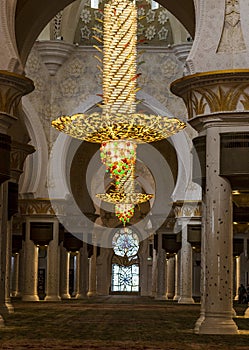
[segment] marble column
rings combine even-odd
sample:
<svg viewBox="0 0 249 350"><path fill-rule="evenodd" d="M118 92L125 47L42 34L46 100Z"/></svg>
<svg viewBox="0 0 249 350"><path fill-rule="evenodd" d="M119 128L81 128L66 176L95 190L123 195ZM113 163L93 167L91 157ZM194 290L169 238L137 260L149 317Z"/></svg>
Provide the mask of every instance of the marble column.
<svg viewBox="0 0 249 350"><path fill-rule="evenodd" d="M153 249L152 266L152 288L151 286L152 293L152 297L155 297L156 295L157 281L156 283L157 279L157 254L156 249Z"/></svg>
<svg viewBox="0 0 249 350"><path fill-rule="evenodd" d="M89 289L87 295L87 296L91 297L97 295L97 246L95 245L93 245L93 254L90 259L89 264Z"/></svg>
<svg viewBox="0 0 249 350"><path fill-rule="evenodd" d="M11 256L10 245L8 234L8 184L6 180L10 179L10 150L11 140L9 136L2 133L7 131L9 124L5 124L4 114L2 116L0 111L0 155L1 159L0 164L0 327L4 326L4 318L12 309L10 302L9 296L5 295L8 293L9 275L5 273L7 273L8 269L6 265L6 259L10 260ZM0 89L0 96L2 99L1 93ZM10 261L7 265L10 266Z"/></svg>
<svg viewBox="0 0 249 350"><path fill-rule="evenodd" d="M248 260L248 256L249 252L247 250L247 243L248 239L246 238L244 238L244 252L241 254L240 259L241 260L242 256L243 258L243 262L247 261ZM241 273L240 276L240 283L244 283L242 284L246 285L246 278L245 273L241 276ZM249 318L249 307L245 310L244 316L245 318ZM243 265L242 266L240 261L240 267L241 269ZM242 280L242 276L243 276L244 280ZM249 306L249 302L248 305Z"/></svg>
<svg viewBox="0 0 249 350"><path fill-rule="evenodd" d="M19 295L19 260L20 254L16 252L17 253L14 253L12 257L13 259L12 279L12 285L11 296L14 297L20 296Z"/></svg>
<svg viewBox="0 0 249 350"><path fill-rule="evenodd" d="M243 252L244 258L245 256L247 261L248 257L247 244L247 238L245 238L244 241L244 254ZM244 316L245 318L249 318L249 304L248 302L248 307L245 312ZM243 283L243 281L241 281L241 273L240 275L240 283ZM246 275L244 278L246 279ZM246 286L246 282L244 282L245 284Z"/></svg>
<svg viewBox="0 0 249 350"><path fill-rule="evenodd" d="M205 302L204 319L199 328L199 334L237 334L237 326L233 320L232 299L232 278L233 274L232 261L232 242L233 238L232 225L232 196L231 187L229 181L219 175L220 139L220 128L214 126L206 129L206 192L205 196L206 206L206 220L205 231L203 237L205 248L205 271L204 276Z"/></svg>
<svg viewBox="0 0 249 350"><path fill-rule="evenodd" d="M189 304L194 303L194 301L192 297L192 249L191 245L188 241L188 226L189 218L179 218L178 221L182 228L181 230L182 232L182 236L181 259L181 277L180 296L178 300L178 303L183 304Z"/></svg>
<svg viewBox="0 0 249 350"><path fill-rule="evenodd" d="M202 234L201 243L201 279L200 283L201 301L200 315L195 325L194 332L198 335L200 326L205 318L205 302L206 298L205 285L205 274L206 268L205 270L206 265L205 260L206 262L206 242L205 238L206 226L206 208L205 191L203 191L202 196L202 221L201 236Z"/></svg>
<svg viewBox="0 0 249 350"><path fill-rule="evenodd" d="M156 299L159 300L163 300L167 299L166 294L166 287L167 277L166 272L167 274L166 263L166 253L164 249L162 247L162 235L159 231L158 236L158 244L157 263L157 286Z"/></svg>
<svg viewBox="0 0 249 350"><path fill-rule="evenodd" d="M165 250L161 249L158 253L157 264L157 286L156 299L159 300L165 300L166 298L166 255Z"/></svg>
<svg viewBox="0 0 249 350"><path fill-rule="evenodd" d="M232 318L233 313L232 306L232 260L232 209L231 186L235 189L239 186L248 187L247 171L240 171L238 157L231 157L230 171L225 163L229 164L228 148L225 155L225 144L220 143L220 134L225 133L248 133L249 104L245 103L244 95L248 101L249 86L248 82L249 72L249 38L248 33L249 23L246 16L248 0L233 1L199 0L194 2L197 27L193 45L186 62L185 76L172 83L171 91L183 99L188 111L189 123L205 141L199 143L198 152L202 173L199 179L195 178L202 186L205 192L206 216L205 232L202 233L202 243L205 247L203 271L204 275L203 284L202 310L204 319L199 328L198 334L238 334L237 326ZM232 14L236 15L236 21L231 21ZM218 30L211 30L214 28L221 28ZM236 148L236 143L231 141ZM239 178L235 178L239 173Z"/></svg>
<svg viewBox="0 0 249 350"><path fill-rule="evenodd" d="M60 256L59 239L59 225L58 221L54 221L53 226L53 238L49 243L47 250L47 285L45 301L60 301L61 299L59 295L59 260Z"/></svg>
<svg viewBox="0 0 249 350"><path fill-rule="evenodd" d="M173 299L175 294L175 256L171 257L167 260L167 294L166 292L167 299Z"/></svg>
<svg viewBox="0 0 249 350"><path fill-rule="evenodd" d="M239 293L238 293L241 282L240 277L240 260L241 260L240 256L236 256L235 259L235 282L236 294L234 298L234 300L239 300Z"/></svg>
<svg viewBox="0 0 249 350"><path fill-rule="evenodd" d="M26 231L24 245L24 272L24 282L23 284L24 288L22 298L23 301L40 301L37 293L38 275L38 251L39 249L30 238L30 222L28 219L26 222Z"/></svg>
<svg viewBox="0 0 249 350"><path fill-rule="evenodd" d="M24 253L24 249L22 246L22 248L19 252L19 266L18 277L19 275L18 282L18 292L16 296L16 297L21 298L23 293L24 287L24 266L25 258ZM24 246L24 241L23 244Z"/></svg>
<svg viewBox="0 0 249 350"><path fill-rule="evenodd" d="M1 279L0 298L0 314L4 316L4 317L8 314L14 311L10 298L10 289L11 267L11 221L5 220L7 215L7 210L2 206L1 216L3 219L1 222L1 244L5 248L1 250L0 261L0 275ZM1 194L0 194L2 203L7 203L8 189L8 184L6 181L1 187Z"/></svg>
<svg viewBox="0 0 249 350"><path fill-rule="evenodd" d="M84 241L83 245L80 249L79 254L78 252L77 269L77 276L76 299L82 299L86 298L88 290L89 269L88 258L87 245Z"/></svg>
<svg viewBox="0 0 249 350"><path fill-rule="evenodd" d="M12 234L13 220L12 218L14 214L17 214L18 210L18 185L20 176L23 171L24 163L28 155L34 152L34 147L28 144L12 140L11 145L10 164L10 168L11 180L8 184L8 226L10 230L9 235L9 245L12 246ZM20 296L19 287L19 253L14 254L14 266L12 282L12 296L16 297ZM20 130L21 135L25 134L25 130Z"/></svg>
<svg viewBox="0 0 249 350"><path fill-rule="evenodd" d="M174 300L178 301L180 297L180 291L181 277L180 273L181 263L181 254L180 249L175 256L175 296L174 294L173 300Z"/></svg>
<svg viewBox="0 0 249 350"><path fill-rule="evenodd" d="M8 214L8 183L3 181L11 179L11 166L13 169L13 164L11 164L11 138L6 134L10 135L9 130L14 123L16 122L17 118L16 114L18 105L22 96L32 91L34 87L31 80L23 76L3 69L0 73L0 160L0 193L1 191L0 200L0 282L0 314L5 316L5 314L13 311L13 308L10 302L10 272L11 250L11 221ZM0 327L3 323L3 319L0 315Z"/></svg>
<svg viewBox="0 0 249 350"><path fill-rule="evenodd" d="M60 295L61 299L70 299L71 297L69 293L69 272L70 258L70 254L67 250L63 245L63 242L61 242L60 245Z"/></svg>

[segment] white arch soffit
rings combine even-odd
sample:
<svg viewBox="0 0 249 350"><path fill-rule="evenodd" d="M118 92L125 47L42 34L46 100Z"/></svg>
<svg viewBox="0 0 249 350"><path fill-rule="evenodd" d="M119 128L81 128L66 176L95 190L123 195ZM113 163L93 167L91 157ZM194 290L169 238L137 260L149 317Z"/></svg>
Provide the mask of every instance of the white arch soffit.
<svg viewBox="0 0 249 350"><path fill-rule="evenodd" d="M186 131L184 130L168 138L168 141L171 141L176 151L178 163L178 171L177 180L174 191L172 195L172 201L183 200L201 200L201 186L192 183L192 165L191 146L192 142L189 137ZM149 108L159 115L171 117L174 117L172 113L168 109L155 99L149 95L141 91L137 95L138 99L143 100L143 104L147 105ZM185 118L183 121L186 122Z"/></svg>
<svg viewBox="0 0 249 350"><path fill-rule="evenodd" d="M43 128L42 124L37 113L31 103L28 96L24 96L22 99L22 106L26 117L25 122L31 141L30 143L35 147L36 151L32 154L28 156L25 162L23 175L21 175L20 184L20 194L28 193L32 193L36 197L42 197L44 193L47 175L47 168L46 168L48 157L48 150L46 137Z"/></svg>
<svg viewBox="0 0 249 350"><path fill-rule="evenodd" d="M72 138L68 135L60 133L55 142L50 155L48 169L48 183L49 195L50 199L66 199L70 194L70 190L68 187L67 176L67 172L68 174L66 163L67 165L67 155L69 151L72 142Z"/></svg>

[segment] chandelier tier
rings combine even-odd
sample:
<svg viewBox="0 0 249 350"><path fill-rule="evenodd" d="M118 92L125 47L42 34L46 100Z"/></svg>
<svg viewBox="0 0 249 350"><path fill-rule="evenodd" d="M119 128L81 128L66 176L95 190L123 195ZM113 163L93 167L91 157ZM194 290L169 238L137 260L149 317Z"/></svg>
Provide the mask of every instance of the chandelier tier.
<svg viewBox="0 0 249 350"><path fill-rule="evenodd" d="M131 219L134 214L135 205L148 201L154 195L135 192L135 176L136 148L138 143L158 141L167 138L181 130L185 127L185 123L177 119L163 116L140 113L136 111L137 107L136 94L139 89L136 82L138 77L136 61L137 57L137 12L135 4L129 0L110 0L104 7L103 34L103 49L97 47L98 51L103 53L103 100L101 106L103 112L88 114L78 113L71 116L62 116L51 123L57 130L62 131L78 139L101 144L100 152L102 161L111 177L115 182L113 192L96 195L100 200L115 204L115 214L124 225Z"/></svg>
<svg viewBox="0 0 249 350"><path fill-rule="evenodd" d="M107 170L110 174L110 177L114 179L115 190L113 192L102 194L97 194L97 197L106 202L115 204L115 213L119 220L124 224L126 224L134 214L135 205L145 202L152 198L152 194L144 194L135 192L135 175L136 149L137 145L134 141L128 140L120 140L114 141L104 142L101 147L100 152L101 159Z"/></svg>

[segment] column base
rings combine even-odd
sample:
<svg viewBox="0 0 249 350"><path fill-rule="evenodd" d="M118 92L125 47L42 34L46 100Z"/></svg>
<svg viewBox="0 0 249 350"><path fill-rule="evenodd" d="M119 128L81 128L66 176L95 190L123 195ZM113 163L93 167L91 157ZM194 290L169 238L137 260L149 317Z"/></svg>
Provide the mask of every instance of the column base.
<svg viewBox="0 0 249 350"><path fill-rule="evenodd" d="M39 301L39 299L38 295L30 295L26 294L28 295L23 295L22 297L22 301L29 301L27 302Z"/></svg>
<svg viewBox="0 0 249 350"><path fill-rule="evenodd" d="M77 294L75 298L78 299L86 299L87 296L90 296L82 293L79 294Z"/></svg>
<svg viewBox="0 0 249 350"><path fill-rule="evenodd" d="M178 303L181 304L191 304L195 303L193 298L191 297L181 297L178 299Z"/></svg>
<svg viewBox="0 0 249 350"><path fill-rule="evenodd" d="M173 298L173 301L177 301L181 298L180 297L179 295L175 295Z"/></svg>
<svg viewBox="0 0 249 350"><path fill-rule="evenodd" d="M0 313L0 328L6 327L5 326L5 324L4 319Z"/></svg>
<svg viewBox="0 0 249 350"><path fill-rule="evenodd" d="M14 313L14 309L13 305L9 302L4 302L6 303L0 304L0 315L2 315L4 317L6 315Z"/></svg>
<svg viewBox="0 0 249 350"><path fill-rule="evenodd" d="M196 322L195 325L194 332L195 334L199 334L199 330L201 325L205 318L203 311L200 313L200 316Z"/></svg>
<svg viewBox="0 0 249 350"><path fill-rule="evenodd" d="M199 330L196 331L197 334L238 334L238 328L237 326L231 317L225 317L219 314L216 316L211 316L209 317L205 316L203 321L202 322L199 327Z"/></svg>
<svg viewBox="0 0 249 350"><path fill-rule="evenodd" d="M95 291L90 291L87 293L87 297L92 297L97 296L97 292Z"/></svg>
<svg viewBox="0 0 249 350"><path fill-rule="evenodd" d="M44 300L47 301L61 301L61 297L58 295L47 295Z"/></svg>
<svg viewBox="0 0 249 350"><path fill-rule="evenodd" d="M248 307L245 312L244 315L245 318L249 318L249 307Z"/></svg>
<svg viewBox="0 0 249 350"><path fill-rule="evenodd" d="M61 294L60 298L62 299L60 300L64 300L71 299L71 295L68 293L64 293L66 294Z"/></svg>
<svg viewBox="0 0 249 350"><path fill-rule="evenodd" d="M171 293L167 293L166 295L167 299L169 299L173 300L174 296L175 295Z"/></svg>
<svg viewBox="0 0 249 350"><path fill-rule="evenodd" d="M11 297L16 298L21 298L22 297L21 292L13 292L11 296Z"/></svg>
<svg viewBox="0 0 249 350"><path fill-rule="evenodd" d="M167 295L162 295L164 296L155 296L155 298L153 299L158 300L167 300L169 299L165 296Z"/></svg>

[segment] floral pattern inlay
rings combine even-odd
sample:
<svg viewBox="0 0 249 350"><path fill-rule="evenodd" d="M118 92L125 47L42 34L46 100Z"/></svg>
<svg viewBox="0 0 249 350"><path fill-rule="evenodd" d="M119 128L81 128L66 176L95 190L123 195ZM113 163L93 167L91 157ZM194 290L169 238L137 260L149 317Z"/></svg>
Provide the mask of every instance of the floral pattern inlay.
<svg viewBox="0 0 249 350"><path fill-rule="evenodd" d="M151 9L151 4L150 0L137 0L138 26L138 43L144 42L144 40L151 45L165 45L165 46L173 44L173 38L168 12L166 9L159 5L159 9ZM95 19L103 19L103 13L104 1L99 1L99 9L92 9L90 5L90 1L87 0L81 11L80 18L75 35L74 42L84 45L92 45L97 43L93 37L94 35L100 37L101 33L94 28L102 29L100 23Z"/></svg>

